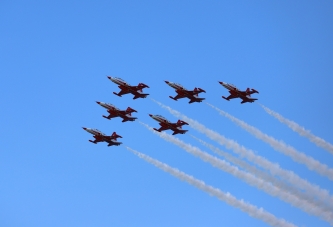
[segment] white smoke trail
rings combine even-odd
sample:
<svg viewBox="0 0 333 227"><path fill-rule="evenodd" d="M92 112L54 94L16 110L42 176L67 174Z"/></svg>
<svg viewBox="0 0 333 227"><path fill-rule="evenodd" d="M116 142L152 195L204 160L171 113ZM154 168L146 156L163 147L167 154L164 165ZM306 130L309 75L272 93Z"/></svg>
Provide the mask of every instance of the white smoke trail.
<svg viewBox="0 0 333 227"><path fill-rule="evenodd" d="M171 135L167 134L163 132L157 132L152 128L142 122L138 122L157 135L166 140L178 146L191 154L196 156L216 167L244 181L253 186L254 186L272 196L277 197L284 201L289 203L294 206L310 214L317 216L333 225L333 213L325 211L319 207L304 200L302 200L290 193L280 189L273 185L263 180L258 178L252 174L241 170L227 162L223 160L217 158L207 153L202 151L198 148L186 143Z"/></svg>
<svg viewBox="0 0 333 227"><path fill-rule="evenodd" d="M326 212L330 212L332 216L333 206L329 207L329 203L328 205L326 200L325 202L320 200L318 200L308 194L304 194L300 191L294 187L286 183L257 168L238 158L233 156L228 153L223 151L216 147L192 135L189 135L208 148L215 153L223 157L228 161L244 169L254 175L262 179L271 183L275 186L290 193L299 198L307 201L310 203L314 204L322 209Z"/></svg>
<svg viewBox="0 0 333 227"><path fill-rule="evenodd" d="M308 138L311 142L315 143L317 146L322 148L328 151L332 154L333 154L333 145L330 143L321 138L316 136L310 132L310 131L299 125L295 122L285 118L281 115L280 114L273 111L261 104L259 104L266 112L277 119L282 123L283 123L296 132L301 136Z"/></svg>
<svg viewBox="0 0 333 227"><path fill-rule="evenodd" d="M316 197L332 205L333 203L333 197L330 195L328 190L320 188L319 186L311 183L303 179L296 174L292 171L281 168L277 163L273 163L261 156L257 155L251 150L244 147L240 145L235 141L228 139L216 132L207 128L203 125L198 122L163 104L158 101L151 99L163 108L167 110L176 117L180 118L190 124L189 126L200 132L204 134L209 138L217 142L222 145L231 150L242 157L269 171L272 175L277 176L287 181L291 184L303 190L311 196Z"/></svg>
<svg viewBox="0 0 333 227"><path fill-rule="evenodd" d="M297 150L293 147L284 143L283 141L279 141L272 137L265 134L258 129L246 123L227 113L208 103L206 104L210 106L219 112L221 115L226 117L253 135L257 138L269 144L273 148L277 151L281 152L286 155L292 158L296 162L306 165L308 169L312 170L324 176L325 176L331 180L333 180L333 170L326 165L321 163L313 158Z"/></svg>
<svg viewBox="0 0 333 227"><path fill-rule="evenodd" d="M277 218L277 217L261 208L259 208L251 204L238 199L229 193L222 192L222 191L209 185L207 185L202 181L195 178L187 174L169 166L166 164L152 158L146 155L136 151L128 147L125 147L130 151L139 157L147 162L168 173L176 177L181 180L185 181L190 184L201 190L206 192L211 195L216 197L220 200L225 202L230 205L239 209L251 216L264 222L272 226L277 227L297 227L292 223L285 221L287 220Z"/></svg>

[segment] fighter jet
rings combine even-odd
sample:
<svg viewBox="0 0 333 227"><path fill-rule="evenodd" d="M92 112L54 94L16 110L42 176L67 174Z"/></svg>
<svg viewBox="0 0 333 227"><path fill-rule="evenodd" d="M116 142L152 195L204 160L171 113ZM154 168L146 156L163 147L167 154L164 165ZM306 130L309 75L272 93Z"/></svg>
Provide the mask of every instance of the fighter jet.
<svg viewBox="0 0 333 227"><path fill-rule="evenodd" d="M184 134L189 130L182 130L182 125L188 125L188 123L180 120L177 121L177 123L172 123L167 120L167 119L160 115L154 115L150 114L148 115L154 119L154 120L158 121L161 127L158 129L155 128L153 129L159 132L170 129L171 131L172 129L173 133L172 135L179 134Z"/></svg>
<svg viewBox="0 0 333 227"><path fill-rule="evenodd" d="M133 121L138 118L134 117L132 117L130 113L137 112L137 111L129 107L125 110L121 110L114 106L114 105L107 103L96 101L96 103L103 107L107 109L107 111L109 114L109 116L104 116L103 114L103 117L110 120L111 118L120 117L123 119L122 122L131 121Z"/></svg>
<svg viewBox="0 0 333 227"><path fill-rule="evenodd" d="M206 91L200 88L194 88L194 90L193 91L185 89L183 86L177 83L169 82L170 81L165 81L167 84L176 90L177 94L175 97L169 96L172 99L176 100L187 97L188 98L190 99L189 103L197 102L201 102L206 98L199 98L198 95L199 93L204 92Z"/></svg>
<svg viewBox="0 0 333 227"><path fill-rule="evenodd" d="M116 132L112 132L114 133L110 136L105 135L105 134L100 131L96 129L87 128L83 127L84 130L94 135L95 140L94 141L90 140L89 141L96 144L99 142L107 142L109 147L110 146L114 145L118 146L123 143L117 141L117 138L122 138L121 136L116 134Z"/></svg>
<svg viewBox="0 0 333 227"><path fill-rule="evenodd" d="M222 82L219 82L222 86L229 90L230 95L227 97L222 96L222 98L226 99L226 100L230 101L230 99L237 98L241 98L242 100L241 104L248 102L252 103L253 102L259 99L253 98L252 99L251 94L256 93L260 93L254 89L247 88L246 91L241 91L235 86L234 85Z"/></svg>
<svg viewBox="0 0 333 227"><path fill-rule="evenodd" d="M130 93L134 95L133 99L141 98L145 98L150 94L147 94L143 93L142 89L144 88L148 88L150 87L142 83L139 83L138 86L132 86L127 83L122 79L118 77L112 77L108 76L108 80L109 79L113 82L119 85L118 87L122 90L119 93L113 92L114 94L119 96L120 97L125 94L126 94Z"/></svg>

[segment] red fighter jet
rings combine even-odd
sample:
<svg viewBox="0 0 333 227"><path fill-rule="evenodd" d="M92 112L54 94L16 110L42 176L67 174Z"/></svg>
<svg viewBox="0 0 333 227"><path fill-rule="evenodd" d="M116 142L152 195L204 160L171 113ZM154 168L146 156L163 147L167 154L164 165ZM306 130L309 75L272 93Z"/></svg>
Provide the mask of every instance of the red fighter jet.
<svg viewBox="0 0 333 227"><path fill-rule="evenodd" d="M182 125L188 125L188 123L180 120L177 121L177 123L172 123L167 120L167 119L160 115L154 115L150 114L148 115L154 119L154 120L158 121L161 127L158 129L154 128L154 130L159 132L170 129L171 131L172 129L173 133L172 135L179 134L184 134L189 130L182 130Z"/></svg>
<svg viewBox="0 0 333 227"><path fill-rule="evenodd" d="M230 101L230 99L237 98L241 98L242 100L241 104L248 102L252 103L253 102L259 99L253 98L252 99L251 94L256 93L260 93L254 89L247 88L246 91L241 91L235 86L234 85L222 82L219 82L221 85L229 90L230 95L227 97L222 96L222 98L226 99L226 100Z"/></svg>
<svg viewBox="0 0 333 227"><path fill-rule="evenodd" d="M116 132L112 132L114 133L110 136L105 135L105 134L100 131L96 129L87 128L83 127L84 130L94 135L95 140L94 141L90 140L89 141L96 144L99 142L107 142L109 147L113 145L118 146L123 143L117 141L117 138L122 138L121 136L116 134Z"/></svg>
<svg viewBox="0 0 333 227"><path fill-rule="evenodd" d="M114 94L119 96L120 97L125 94L126 94L130 93L134 95L133 99L141 98L145 98L150 94L147 94L143 93L142 89L144 88L148 88L150 87L142 83L139 83L138 86L132 86L127 83L122 79L118 77L112 77L108 76L108 80L109 79L113 82L119 85L118 87L122 90L119 93L113 92Z"/></svg>
<svg viewBox="0 0 333 227"><path fill-rule="evenodd" d="M109 116L104 116L103 114L103 117L110 120L111 118L120 117L123 119L122 122L131 121L133 121L138 118L134 117L132 117L130 113L137 112L137 111L129 107L125 110L121 110L116 107L113 105L108 103L100 102L97 101L96 103L103 107L107 109L107 111L109 114Z"/></svg>
<svg viewBox="0 0 333 227"><path fill-rule="evenodd" d="M198 95L199 93L204 92L206 91L200 88L194 88L194 90L193 91L185 89L183 86L177 83L169 82L170 81L165 81L167 84L176 90L177 94L175 97L169 96L172 99L176 100L187 97L188 98L190 99L189 103L197 102L201 102L206 98L199 98Z"/></svg>

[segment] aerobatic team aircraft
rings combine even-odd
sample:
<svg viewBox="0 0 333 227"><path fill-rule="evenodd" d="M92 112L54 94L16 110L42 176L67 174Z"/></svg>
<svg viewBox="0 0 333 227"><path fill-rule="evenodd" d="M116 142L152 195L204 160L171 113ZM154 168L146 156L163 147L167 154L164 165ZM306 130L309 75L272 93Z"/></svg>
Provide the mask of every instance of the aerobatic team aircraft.
<svg viewBox="0 0 333 227"><path fill-rule="evenodd" d="M158 121L161 127L158 129L155 128L153 129L159 132L170 129L171 131L172 129L173 133L172 135L179 134L184 134L189 130L182 130L182 125L188 125L188 123L181 120L178 120L177 123L172 123L167 120L167 119L160 115L154 115L150 114L148 115L154 119L154 120Z"/></svg>
<svg viewBox="0 0 333 227"><path fill-rule="evenodd" d="M198 102L200 102L206 98L199 98L198 95L199 93L204 92L206 91L200 88L194 88L194 89L192 92L191 90L187 90L181 85L180 84L167 81L165 81L167 84L176 90L177 94L175 97L169 96L172 99L176 100L187 97L188 98L190 99L189 103Z"/></svg>
<svg viewBox="0 0 333 227"><path fill-rule="evenodd" d="M113 92L114 94L119 96L120 97L125 94L126 94L130 93L134 95L133 99L141 98L145 98L150 94L147 94L143 93L142 89L144 88L148 88L150 87L142 83L139 83L138 86L132 86L127 83L122 79L118 77L112 77L108 76L108 80L109 79L113 82L119 85L118 87L122 90L119 93Z"/></svg>
<svg viewBox="0 0 333 227"><path fill-rule="evenodd" d="M109 147L110 146L114 145L118 146L123 143L117 141L117 138L122 138L121 136L116 134L116 132L112 132L114 133L110 136L105 135L105 134L100 131L96 129L92 129L83 127L84 130L94 135L95 140L94 141L90 140L89 141L96 144L99 142L107 142Z"/></svg>
<svg viewBox="0 0 333 227"><path fill-rule="evenodd" d="M123 119L122 122L131 121L133 121L138 118L134 117L132 117L130 113L137 112L137 111L129 107L125 110L121 110L114 106L114 105L107 103L97 101L96 103L103 107L107 109L107 111L109 114L109 116L104 116L103 114L103 117L110 120L111 118L120 117Z"/></svg>
<svg viewBox="0 0 333 227"><path fill-rule="evenodd" d="M241 91L235 86L234 85L222 82L219 82L221 85L229 90L230 95L227 97L222 96L222 98L226 99L226 100L230 101L230 99L237 98L241 98L242 100L241 104L248 102L252 102L251 103L259 99L253 98L252 99L251 94L256 93L260 93L254 89L247 88L246 91Z"/></svg>

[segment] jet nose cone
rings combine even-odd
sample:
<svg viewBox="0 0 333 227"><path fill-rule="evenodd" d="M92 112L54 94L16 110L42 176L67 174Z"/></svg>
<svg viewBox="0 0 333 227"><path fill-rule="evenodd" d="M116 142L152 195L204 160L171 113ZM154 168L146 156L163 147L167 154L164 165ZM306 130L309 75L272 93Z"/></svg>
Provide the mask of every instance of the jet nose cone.
<svg viewBox="0 0 333 227"><path fill-rule="evenodd" d="M109 77L107 78L111 80L111 77L110 76L106 76Z"/></svg>
<svg viewBox="0 0 333 227"><path fill-rule="evenodd" d="M151 117L154 115L150 114L148 115Z"/></svg>
<svg viewBox="0 0 333 227"><path fill-rule="evenodd" d="M98 101L95 102L98 104L100 104L100 102Z"/></svg>
<svg viewBox="0 0 333 227"><path fill-rule="evenodd" d="M219 82L222 86L224 83L219 81Z"/></svg>
<svg viewBox="0 0 333 227"><path fill-rule="evenodd" d="M169 84L169 81L165 81L165 83Z"/></svg>
<svg viewBox="0 0 333 227"><path fill-rule="evenodd" d="M87 128L83 127L81 127L85 130L87 130Z"/></svg>

